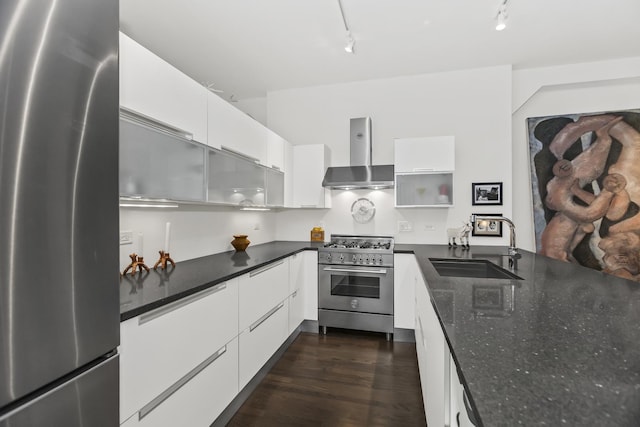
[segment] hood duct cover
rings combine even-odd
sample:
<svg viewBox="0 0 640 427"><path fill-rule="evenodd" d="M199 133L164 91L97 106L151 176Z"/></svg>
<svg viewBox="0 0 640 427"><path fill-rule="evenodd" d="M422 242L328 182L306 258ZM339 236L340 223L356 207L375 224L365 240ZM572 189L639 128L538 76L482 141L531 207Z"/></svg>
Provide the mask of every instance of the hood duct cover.
<svg viewBox="0 0 640 427"><path fill-rule="evenodd" d="M334 189L371 189L392 188L394 185L394 165L371 165L372 154L371 121L370 117L350 119L350 166L338 167L329 167L326 172L322 183L323 187Z"/></svg>

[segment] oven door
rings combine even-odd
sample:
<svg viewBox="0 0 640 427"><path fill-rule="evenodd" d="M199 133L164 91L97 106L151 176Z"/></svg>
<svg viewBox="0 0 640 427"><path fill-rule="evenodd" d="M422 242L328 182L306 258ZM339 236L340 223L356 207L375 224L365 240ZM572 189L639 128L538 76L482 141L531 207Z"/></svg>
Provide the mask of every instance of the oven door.
<svg viewBox="0 0 640 427"><path fill-rule="evenodd" d="M365 266L319 265L318 300L319 309L327 309L384 314L393 314L393 268L387 267Z"/></svg>

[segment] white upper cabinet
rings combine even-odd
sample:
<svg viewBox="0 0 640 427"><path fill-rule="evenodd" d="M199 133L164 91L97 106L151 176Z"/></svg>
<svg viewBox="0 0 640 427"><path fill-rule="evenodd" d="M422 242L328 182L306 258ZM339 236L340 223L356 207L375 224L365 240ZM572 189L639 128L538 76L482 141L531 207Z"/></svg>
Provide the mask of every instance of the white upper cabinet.
<svg viewBox="0 0 640 427"><path fill-rule="evenodd" d="M285 140L283 146L283 159L285 175L284 190L284 206L289 207L293 206L293 180L292 176L293 172L293 145Z"/></svg>
<svg viewBox="0 0 640 427"><path fill-rule="evenodd" d="M124 34L120 32L120 105L193 135L193 140L204 143L207 141L207 89Z"/></svg>
<svg viewBox="0 0 640 427"><path fill-rule="evenodd" d="M266 130L267 134L267 162L266 166L279 169L284 172L286 172L285 162L284 157L285 145L286 141L280 136L271 130L267 128Z"/></svg>
<svg viewBox="0 0 640 427"><path fill-rule="evenodd" d="M394 140L395 168L395 207L449 207L453 205L454 190L453 192L455 163L455 145L453 136L438 136L440 137L403 138Z"/></svg>
<svg viewBox="0 0 640 427"><path fill-rule="evenodd" d="M441 171L453 172L455 169L455 145L453 136L439 136L437 137L399 138L394 140L395 168L395 172L418 172Z"/></svg>
<svg viewBox="0 0 640 427"><path fill-rule="evenodd" d="M221 149L227 149L237 153L254 159L265 166L269 166L267 156L268 129L254 119L213 93L209 93L207 98L208 108L207 118L208 128L207 144L213 147Z"/></svg>
<svg viewBox="0 0 640 427"><path fill-rule="evenodd" d="M327 168L330 164L330 152L328 147L323 144L314 144L310 145L293 145L292 202L292 207L313 208L331 208L331 191L322 187L322 182Z"/></svg>

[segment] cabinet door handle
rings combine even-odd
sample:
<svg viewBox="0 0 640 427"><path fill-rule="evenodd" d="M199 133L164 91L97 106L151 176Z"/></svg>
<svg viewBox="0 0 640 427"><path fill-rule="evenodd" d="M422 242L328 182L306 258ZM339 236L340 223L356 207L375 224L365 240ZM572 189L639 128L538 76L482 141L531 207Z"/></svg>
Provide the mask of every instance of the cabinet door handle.
<svg viewBox="0 0 640 427"><path fill-rule="evenodd" d="M174 311L189 304L208 296L214 294L227 288L227 284L226 282L204 291L191 295L147 313L141 315L138 320L138 324L142 325L164 315Z"/></svg>
<svg viewBox="0 0 640 427"><path fill-rule="evenodd" d="M155 409L173 394L192 379L214 362L227 351L227 346L225 345L215 353L209 357L172 385L155 398L141 409L138 414L139 416L139 420L141 420Z"/></svg>
<svg viewBox="0 0 640 427"><path fill-rule="evenodd" d="M251 332L257 328L263 323L280 309L284 306L284 302L282 302L270 310L253 324L250 326L249 331Z"/></svg>
<svg viewBox="0 0 640 427"><path fill-rule="evenodd" d="M286 261L282 260L281 261L273 263L254 271L249 273L249 277L253 277L271 269L283 264Z"/></svg>
<svg viewBox="0 0 640 427"><path fill-rule="evenodd" d="M144 126L148 128L190 141L193 141L193 134L187 131L157 120L138 112L124 107L120 107L120 117L133 123Z"/></svg>
<svg viewBox="0 0 640 427"><path fill-rule="evenodd" d="M243 158L256 163L259 163L260 161L259 159L246 154L228 147L223 145L221 145L221 150Z"/></svg>
<svg viewBox="0 0 640 427"><path fill-rule="evenodd" d="M301 204L300 207L303 208L314 208L318 206L317 204Z"/></svg>

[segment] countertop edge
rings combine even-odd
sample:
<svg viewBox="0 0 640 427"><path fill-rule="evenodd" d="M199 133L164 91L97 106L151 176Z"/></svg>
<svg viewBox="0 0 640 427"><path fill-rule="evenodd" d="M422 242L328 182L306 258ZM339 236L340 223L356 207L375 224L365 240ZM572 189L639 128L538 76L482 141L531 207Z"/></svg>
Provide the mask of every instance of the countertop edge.
<svg viewBox="0 0 640 427"><path fill-rule="evenodd" d="M256 264L234 272L224 276L217 277L207 282L193 286L181 292L159 299L153 301L132 309L120 312L120 322L122 322L159 308L189 296L206 290L214 286L224 282L251 272L276 261L287 258L298 253L309 250L312 251L318 251L317 247L311 246L311 242L306 242L310 246L303 246L292 251L280 253L277 255L266 259ZM231 254L235 251L228 251L179 262L176 263L176 268L182 263L184 263L217 255ZM256 245L252 248L269 245L276 242L271 242L258 245ZM290 242L295 243L305 244L305 242Z"/></svg>

